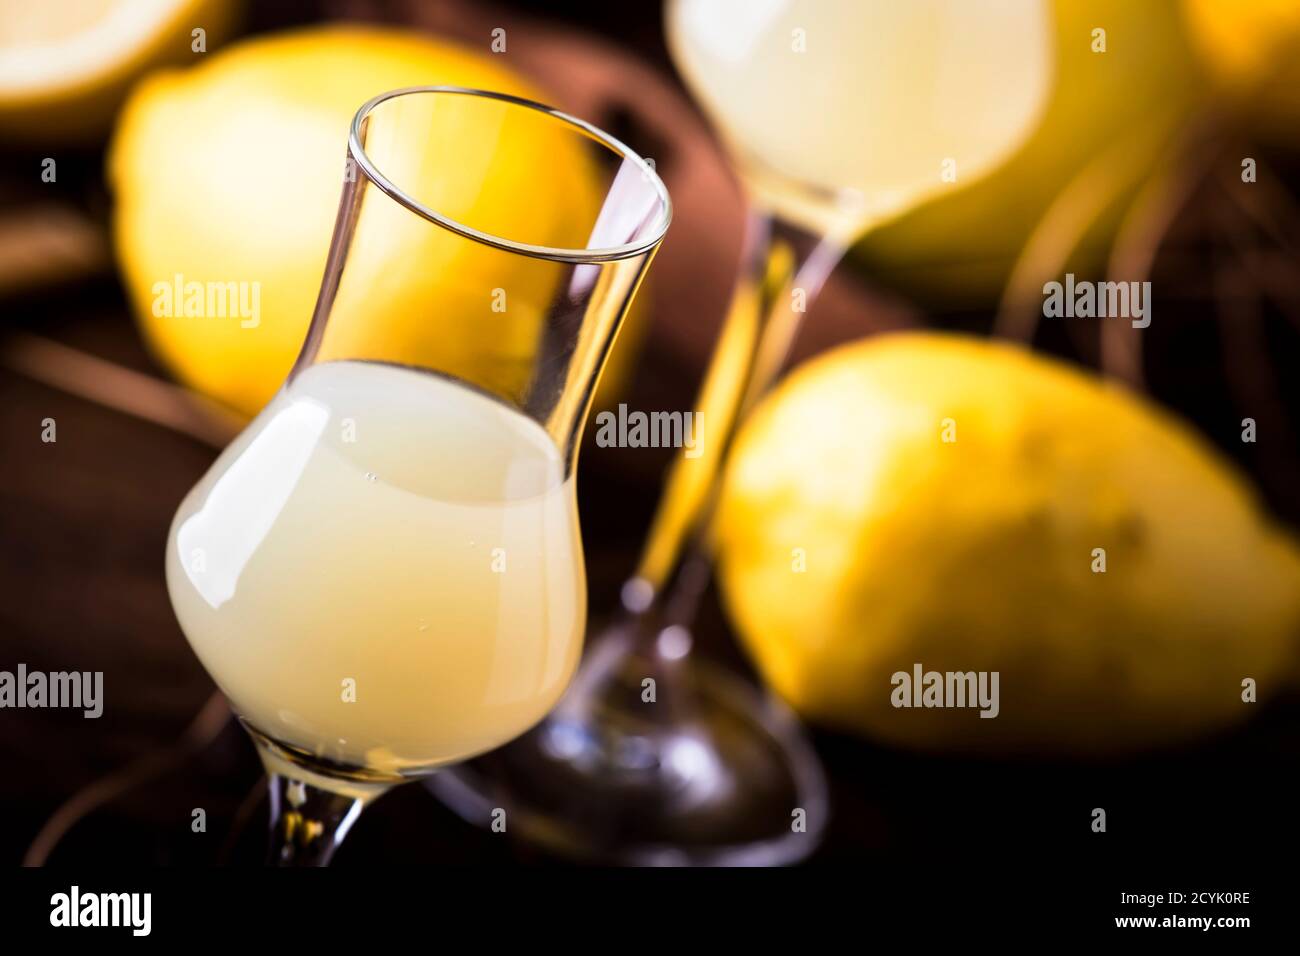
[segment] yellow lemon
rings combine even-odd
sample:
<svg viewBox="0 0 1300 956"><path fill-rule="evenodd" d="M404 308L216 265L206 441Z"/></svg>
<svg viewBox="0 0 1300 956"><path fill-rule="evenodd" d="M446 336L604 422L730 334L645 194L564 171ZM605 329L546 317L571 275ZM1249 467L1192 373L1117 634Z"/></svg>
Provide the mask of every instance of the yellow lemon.
<svg viewBox="0 0 1300 956"><path fill-rule="evenodd" d="M455 45L397 30L350 26L297 30L237 44L190 70L156 73L131 93L109 152L109 175L115 196L114 234L121 270L146 339L156 354L182 381L248 415L257 411L278 388L299 350L317 297L344 178L346 133L358 107L376 93L405 86L447 84L495 90L537 99L546 98L498 61ZM390 202L365 203L331 321L330 348L434 366L500 392L518 387L561 267L509 255L446 233ZM508 148L490 148L504 132L481 127L487 114L445 107L456 136L430 135L423 150L386 136L393 127L376 111L367 145L384 173L452 219L538 245L573 245L578 229L593 222L601 198L594 168L574 137L540 121L510 127ZM182 306L192 285L256 289L258 315L243 307L234 315L196 315ZM428 99L399 109L426 111L417 121L436 120ZM492 310L497 289L505 293L506 322Z"/></svg>
<svg viewBox="0 0 1300 956"><path fill-rule="evenodd" d="M1291 0L1184 0L1183 7L1193 44L1222 88L1234 97L1236 107L1265 122L1257 131L1296 139L1296 121L1300 116L1300 5Z"/></svg>
<svg viewBox="0 0 1300 956"><path fill-rule="evenodd" d="M726 604L751 656L772 686L808 718L906 747L995 753L1096 754L1167 744L1241 720L1253 711L1242 695L1273 696L1291 672L1300 620L1300 554L1293 539L1270 526L1247 484L1187 427L1126 391L1017 347L940 334L898 334L836 349L796 370L746 423L729 464L717 526L720 574ZM967 707L896 707L898 691L920 666L923 674L997 673L1000 703L992 720Z"/></svg>
<svg viewBox="0 0 1300 956"><path fill-rule="evenodd" d="M1290 0L1184 0L1183 6L1196 47L1218 75L1229 83L1248 85L1276 67L1280 57L1291 51L1300 35L1300 6Z"/></svg>
<svg viewBox="0 0 1300 956"><path fill-rule="evenodd" d="M56 2L17 2L0 5L0 135L43 143L88 140L106 131L130 84L153 64L193 60L229 33L239 4L226 0L60 0Z"/></svg>

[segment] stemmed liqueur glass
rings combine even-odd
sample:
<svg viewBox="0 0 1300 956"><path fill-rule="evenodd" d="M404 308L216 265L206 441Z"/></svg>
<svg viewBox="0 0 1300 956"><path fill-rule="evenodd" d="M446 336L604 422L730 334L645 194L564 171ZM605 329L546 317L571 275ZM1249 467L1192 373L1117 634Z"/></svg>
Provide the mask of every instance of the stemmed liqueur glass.
<svg viewBox="0 0 1300 956"><path fill-rule="evenodd" d="M779 704L692 653L696 610L710 576L708 531L720 472L737 425L780 370L804 314L849 244L864 232L936 193L973 180L1012 153L1032 129L1047 95L1052 65L1050 17L1045 0L670 0L665 9L668 40L674 60L721 135L745 183L753 206L738 285L698 402L708 427L702 456L677 458L638 567L622 591L622 602L560 704L538 728L498 752L430 782L462 814L482 821L491 806L511 806L517 829L561 852L584 858L636 863L768 864L794 861L814 849L827 814L823 774L802 733ZM654 678L658 703L648 707L641 698L645 679Z"/></svg>
<svg viewBox="0 0 1300 956"><path fill-rule="evenodd" d="M585 625L586 589L574 489L575 457L596 380L622 318L671 220L670 198L652 169L617 140L581 120L514 96L452 87L419 87L383 93L362 106L352 124L342 196L319 298L301 353L279 394L223 453L181 504L170 532L165 567L172 604L188 640L256 743L270 778L273 862L324 865L364 806L389 787L498 746L535 725L560 697L579 659Z"/></svg>

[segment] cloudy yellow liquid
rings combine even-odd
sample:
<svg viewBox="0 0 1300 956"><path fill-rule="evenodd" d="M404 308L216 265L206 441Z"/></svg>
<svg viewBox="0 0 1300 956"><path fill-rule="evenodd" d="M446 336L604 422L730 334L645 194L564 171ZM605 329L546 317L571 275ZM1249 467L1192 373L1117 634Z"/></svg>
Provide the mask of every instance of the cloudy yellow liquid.
<svg viewBox="0 0 1300 956"><path fill-rule="evenodd" d="M822 233L852 235L868 223L897 213L931 194L977 178L1017 148L1036 120L1049 88L1052 55L1047 7L1043 0L671 0L666 27L675 62L731 148L758 200L786 218Z"/></svg>
<svg viewBox="0 0 1300 956"><path fill-rule="evenodd" d="M540 425L496 400L432 374L375 363L331 362L303 370L223 454L185 500L173 522L166 557L168 587L179 622L199 658L246 722L266 737L309 757L388 775L410 774L499 746L537 722L558 699L576 666L585 622L585 589L573 486L560 452Z"/></svg>

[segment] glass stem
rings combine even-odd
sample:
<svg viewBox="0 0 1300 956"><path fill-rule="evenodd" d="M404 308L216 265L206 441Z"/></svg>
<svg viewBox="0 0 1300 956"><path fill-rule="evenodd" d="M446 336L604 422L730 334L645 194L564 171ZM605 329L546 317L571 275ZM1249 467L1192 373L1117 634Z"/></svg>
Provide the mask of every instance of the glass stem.
<svg viewBox="0 0 1300 956"><path fill-rule="evenodd" d="M365 806L387 789L390 784L326 778L291 761L258 733L252 734L268 776L270 807L269 846L266 861L268 865L288 867L326 866Z"/></svg>
<svg viewBox="0 0 1300 956"><path fill-rule="evenodd" d="M740 273L716 348L708 368L696 407L698 457L675 457L636 573L623 587L622 601L627 612L638 617L654 617L658 629L669 626L689 627L710 577L710 530L726 459L744 417L775 380L785 363L803 317L846 249L841 242L807 232L779 218L755 210L749 217Z"/></svg>
<svg viewBox="0 0 1300 956"><path fill-rule="evenodd" d="M292 867L327 865L347 832L361 812L363 800L359 797L336 793L278 774L271 774L269 780L271 809L270 842L267 858L268 865Z"/></svg>

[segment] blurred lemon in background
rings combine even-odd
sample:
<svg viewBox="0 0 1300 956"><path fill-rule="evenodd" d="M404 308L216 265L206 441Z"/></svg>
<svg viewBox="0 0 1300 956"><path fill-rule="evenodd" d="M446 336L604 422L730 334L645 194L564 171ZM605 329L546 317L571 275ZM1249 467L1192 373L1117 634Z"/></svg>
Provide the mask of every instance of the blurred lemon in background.
<svg viewBox="0 0 1300 956"><path fill-rule="evenodd" d="M1300 118L1300 4L1292 0L1184 0L1183 7L1195 47L1222 88L1235 97L1235 107L1266 121L1260 131L1297 139L1296 123Z"/></svg>
<svg viewBox="0 0 1300 956"><path fill-rule="evenodd" d="M1234 85L1249 86L1276 68L1281 57L1294 51L1292 47L1300 33L1300 5L1291 0L1183 0L1190 29L1198 50L1221 78Z"/></svg>
<svg viewBox="0 0 1300 956"><path fill-rule="evenodd" d="M133 81L150 67L162 62L181 62L195 58L193 30L203 29L204 45L216 43L229 32L240 4L227 0L68 0L25 2L16 0L0 5L0 134L45 144L90 139L107 131L115 111Z"/></svg>
<svg viewBox="0 0 1300 956"><path fill-rule="evenodd" d="M345 174L346 140L352 118L361 104L379 92L410 85L458 85L544 99L528 82L486 55L408 32L355 25L289 31L236 44L191 70L158 72L136 87L123 111L109 154L109 178L115 195L114 238L124 280L143 332L154 353L183 382L247 415L257 412L280 386L302 343L316 299ZM390 270L370 262L374 279L369 320L385 322L391 350L493 388L487 367L455 366L533 341L543 312L533 310L531 331L517 327L503 343L498 322L465 320L465 284L437 278L489 274L506 286L502 253L466 240L443 239L435 256L421 260L421 245L408 245ZM551 131L513 146L486 200L471 190L444 196L440 213L472 223L487 201L495 218L509 211L530 243L572 238L574 219L591 223L601 200L600 184L571 139ZM187 282L259 282L260 320L255 328L243 327L239 318L154 315L155 283L171 283L178 274ZM524 283L536 285L536 266L519 258ZM486 313L491 290L479 285L476 309ZM538 170L545 170L553 189L534 189ZM402 223L415 228L416 216L394 209ZM420 230L430 243L439 242L433 226ZM623 356L631 346L623 336L615 353Z"/></svg>
<svg viewBox="0 0 1300 956"><path fill-rule="evenodd" d="M721 582L726 604L747 648L768 682L807 718L922 749L1061 754L1117 752L1176 741L1248 716L1240 681L1251 677L1268 696L1292 665L1300 620L1300 555L1293 540L1270 527L1245 482L1186 427L1131 394L1017 347L937 334L899 334L840 348L797 369L745 425L729 465L717 528ZM919 663L928 671L1000 671L1001 716L981 720L970 710L892 708L890 677Z"/></svg>

